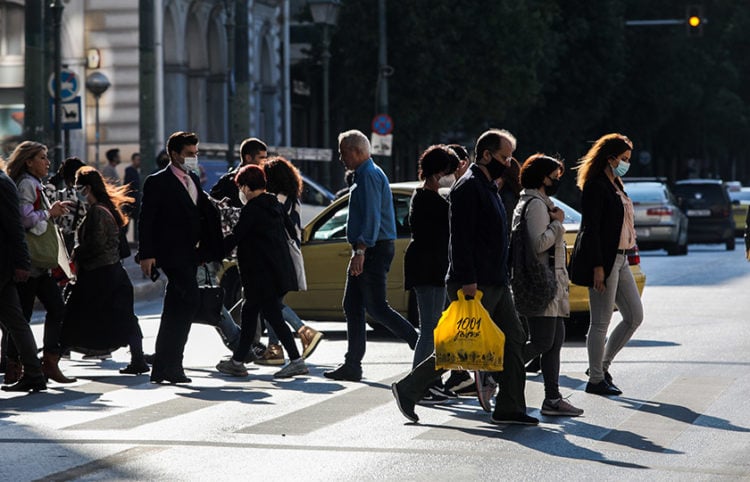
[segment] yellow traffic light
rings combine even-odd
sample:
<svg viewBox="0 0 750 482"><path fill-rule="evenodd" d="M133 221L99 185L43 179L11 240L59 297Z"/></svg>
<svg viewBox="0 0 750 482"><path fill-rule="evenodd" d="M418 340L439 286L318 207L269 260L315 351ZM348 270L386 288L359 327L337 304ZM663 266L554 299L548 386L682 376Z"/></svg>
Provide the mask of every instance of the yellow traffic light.
<svg viewBox="0 0 750 482"><path fill-rule="evenodd" d="M688 20L688 25L689 23L690 27L695 28L699 27L701 23L701 19L699 16L693 15L694 16L690 16Z"/></svg>
<svg viewBox="0 0 750 482"><path fill-rule="evenodd" d="M703 25L707 22L703 16L703 9L702 5L689 5L686 7L685 16L686 34L690 37L697 37L702 36Z"/></svg>

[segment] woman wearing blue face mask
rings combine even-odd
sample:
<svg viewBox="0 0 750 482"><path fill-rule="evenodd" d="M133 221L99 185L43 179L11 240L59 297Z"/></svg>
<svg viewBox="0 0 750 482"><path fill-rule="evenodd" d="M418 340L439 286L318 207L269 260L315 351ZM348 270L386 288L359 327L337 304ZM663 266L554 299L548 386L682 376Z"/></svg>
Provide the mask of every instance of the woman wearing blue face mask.
<svg viewBox="0 0 750 482"><path fill-rule="evenodd" d="M582 190L582 220L569 269L570 278L576 284L589 287L590 309L590 325L587 337L587 346L589 361L589 380L585 392L603 395L621 395L621 390L613 383L609 368L614 358L630 339L643 320L643 308L636 284L628 265L627 250L635 246L635 234L632 203L625 192L620 178L628 171L633 145L628 138L620 134L607 134L596 141L578 164L577 186ZM615 306L620 312L622 319L607 339L607 332Z"/></svg>

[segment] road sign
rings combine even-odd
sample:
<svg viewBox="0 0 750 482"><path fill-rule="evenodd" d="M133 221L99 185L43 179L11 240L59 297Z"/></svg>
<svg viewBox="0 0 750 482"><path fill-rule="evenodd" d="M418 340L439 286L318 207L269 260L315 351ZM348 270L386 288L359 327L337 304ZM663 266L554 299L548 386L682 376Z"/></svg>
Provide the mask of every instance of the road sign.
<svg viewBox="0 0 750 482"><path fill-rule="evenodd" d="M63 69L60 74L61 84L61 101L65 102L73 100L78 94L80 87L80 83L76 74L72 71L67 69ZM54 73L50 77L48 83L48 90L51 97L54 98L55 94L55 77Z"/></svg>
<svg viewBox="0 0 750 482"><path fill-rule="evenodd" d="M62 117L62 129L82 129L81 112L81 96L76 96L70 101L61 103ZM55 124L54 108L54 99L50 99L50 107L51 121L53 125Z"/></svg>
<svg viewBox="0 0 750 482"><path fill-rule="evenodd" d="M388 114L379 114L373 118L372 125L372 131L382 136L384 136L393 133L393 122L391 118Z"/></svg>
<svg viewBox="0 0 750 482"><path fill-rule="evenodd" d="M391 134L385 135L381 135L375 132L373 132L371 136L371 144L372 150L371 154L390 157L392 149L393 135Z"/></svg>

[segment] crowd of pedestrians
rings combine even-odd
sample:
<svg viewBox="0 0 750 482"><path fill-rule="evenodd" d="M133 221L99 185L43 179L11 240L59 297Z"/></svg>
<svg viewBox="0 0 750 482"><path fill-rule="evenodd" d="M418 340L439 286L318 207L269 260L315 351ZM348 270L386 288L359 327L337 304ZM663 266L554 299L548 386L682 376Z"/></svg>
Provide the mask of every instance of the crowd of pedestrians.
<svg viewBox="0 0 750 482"><path fill-rule="evenodd" d="M418 422L415 406L449 401L460 394L475 393L493 423L537 425L538 419L527 414L524 364L537 359L544 379L543 416L577 416L584 413L565 399L559 387L561 349L565 336L564 318L569 317L568 268L573 282L589 288L592 320L587 339L589 362L587 392L600 395L621 395L608 368L642 321L644 311L624 253L635 244L633 209L622 183L633 147L629 139L619 134L603 135L579 161L577 183L582 192L582 222L570 266L566 266L563 213L552 200L565 170L562 160L538 152L521 164L512 157L518 140L507 130L489 129L478 137L472 158L459 144L429 146L418 159L419 186L412 196L408 222L412 237L405 256L405 289L415 291L419 316L419 331L388 304L385 281L395 254L396 220L388 177L372 159L369 139L357 129L339 134L339 156L347 172L349 200L346 235L351 248L342 303L347 325L347 348L342 364L322 374L333 380L360 382L366 347L366 314L414 349L412 371L391 387L399 409L409 421ZM118 175L119 149L107 150L108 165L100 172L77 158L67 158L52 180L58 189L43 185L50 166L45 145L25 140L12 152L0 177L0 238L5 248L0 255L0 323L3 332L2 363L6 391L39 391L49 382L75 383L60 370L60 358L72 350L103 355L128 345L132 361L119 372L134 375L149 373L151 383L190 383L183 366L184 349L200 303L200 285L213 284L218 265L227 257L236 256L242 288L241 327L225 307L216 328L231 354L215 368L227 376L248 377L245 363L284 365L273 377L284 378L309 374L306 361L324 336L306 324L283 302L286 293L300 289L288 241L301 243L300 200L303 185L297 167L282 157L268 157L268 146L257 138L247 138L240 147L240 163L205 193L198 165L198 135L180 131L170 135L155 171L141 185L139 153L133 154L123 182ZM436 366L433 331L447 303L457 299L459 293L478 298L505 335L504 368L498 372L452 370L446 380ZM530 251L553 272L557 287L552 300L534 310L518 310L511 287L511 231L525 227ZM155 280L163 273L167 280L154 355L144 355L141 330L133 306L133 286L122 264L131 254L126 237L128 222L135 222L136 257L144 276ZM46 311L41 361L29 323L37 297ZM615 307L624 316L607 340L607 331ZM267 347L259 341L265 327L269 335ZM42 262L46 248L57 262Z"/></svg>

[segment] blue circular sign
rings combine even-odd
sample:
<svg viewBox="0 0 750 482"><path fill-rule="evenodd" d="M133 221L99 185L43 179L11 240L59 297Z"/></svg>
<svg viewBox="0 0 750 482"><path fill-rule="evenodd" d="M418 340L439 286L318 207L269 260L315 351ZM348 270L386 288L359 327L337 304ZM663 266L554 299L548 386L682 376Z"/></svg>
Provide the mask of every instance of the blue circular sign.
<svg viewBox="0 0 750 482"><path fill-rule="evenodd" d="M77 95L80 87L78 78L74 72L64 68L60 73L61 85L60 92L61 90L61 101L66 102L74 99ZM48 84L48 88L50 96L54 97L55 93L55 76L53 73L50 77Z"/></svg>
<svg viewBox="0 0 750 482"><path fill-rule="evenodd" d="M379 114L375 116L372 122L372 130L376 133L380 135L387 135L393 133L393 122L391 118L388 114Z"/></svg>

